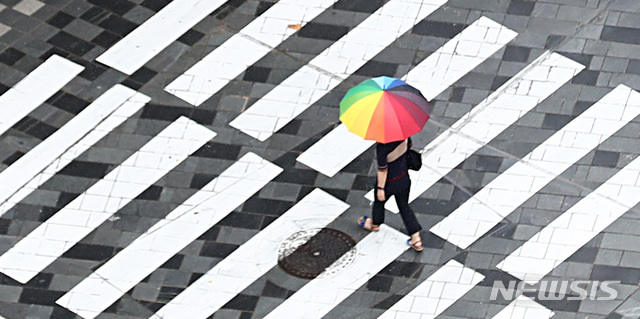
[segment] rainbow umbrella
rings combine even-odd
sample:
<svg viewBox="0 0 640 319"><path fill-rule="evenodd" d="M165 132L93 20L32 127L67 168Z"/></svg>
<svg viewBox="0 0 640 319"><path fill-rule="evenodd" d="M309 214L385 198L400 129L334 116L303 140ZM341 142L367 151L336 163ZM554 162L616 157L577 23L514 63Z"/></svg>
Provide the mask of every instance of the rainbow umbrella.
<svg viewBox="0 0 640 319"><path fill-rule="evenodd" d="M347 126L348 130L368 140L374 140L381 143L386 143L403 140L420 131L429 119L430 109L429 103L419 91L400 79L384 76L369 79L350 89L340 103L340 120Z"/></svg>

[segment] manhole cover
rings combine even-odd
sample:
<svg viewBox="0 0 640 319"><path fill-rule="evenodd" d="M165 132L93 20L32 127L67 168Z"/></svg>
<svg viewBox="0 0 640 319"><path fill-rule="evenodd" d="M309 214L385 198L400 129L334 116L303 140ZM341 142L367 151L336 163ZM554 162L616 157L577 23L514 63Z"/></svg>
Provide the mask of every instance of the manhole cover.
<svg viewBox="0 0 640 319"><path fill-rule="evenodd" d="M354 247L356 243L350 236L343 232L333 229L325 228L323 229L316 229L306 230L295 233L284 241L280 246L278 252L278 265L286 272L295 276L307 279L312 279L318 277L321 273L323 277L330 276L340 271L348 266L355 260L356 252Z"/></svg>

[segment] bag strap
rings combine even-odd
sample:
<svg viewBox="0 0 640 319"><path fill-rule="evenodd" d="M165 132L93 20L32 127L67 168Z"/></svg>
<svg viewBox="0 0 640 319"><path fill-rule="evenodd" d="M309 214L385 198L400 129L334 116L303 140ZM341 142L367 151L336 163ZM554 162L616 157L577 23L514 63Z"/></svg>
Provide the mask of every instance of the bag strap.
<svg viewBox="0 0 640 319"><path fill-rule="evenodd" d="M387 155L387 163L393 162L399 158L404 154L405 154L408 148L408 140L405 140L397 146L393 151L388 154Z"/></svg>

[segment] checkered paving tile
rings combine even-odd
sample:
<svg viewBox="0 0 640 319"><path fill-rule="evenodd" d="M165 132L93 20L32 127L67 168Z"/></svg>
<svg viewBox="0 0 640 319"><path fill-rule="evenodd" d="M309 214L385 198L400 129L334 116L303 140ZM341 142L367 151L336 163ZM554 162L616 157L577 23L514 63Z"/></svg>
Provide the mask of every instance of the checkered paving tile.
<svg viewBox="0 0 640 319"><path fill-rule="evenodd" d="M639 4L631 0L454 1L436 0L0 0L0 225L0 317L9 318L185 318L300 318L619 318L638 316L639 249L638 180L638 93L640 89ZM366 78L381 75L400 77L419 88L432 103L431 119L423 131L413 137L415 148L422 150L424 167L412 175L411 203L423 228L424 252L408 250L406 230L390 204L387 223L379 233L367 233L354 223L358 216L369 214L375 170L373 144L354 137L338 121L338 103L347 90ZM314 280L291 276L277 266L278 253L297 234L307 234L299 246L327 226L352 236L356 246ZM549 285L584 282L586 298L574 291L549 299ZM508 296L511 285L530 288L522 295Z"/></svg>

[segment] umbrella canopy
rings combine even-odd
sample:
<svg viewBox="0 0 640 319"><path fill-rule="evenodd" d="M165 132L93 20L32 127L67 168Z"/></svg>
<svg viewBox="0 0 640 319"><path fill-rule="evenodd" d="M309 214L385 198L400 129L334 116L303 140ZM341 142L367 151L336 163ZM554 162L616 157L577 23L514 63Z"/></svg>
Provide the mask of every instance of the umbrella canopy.
<svg viewBox="0 0 640 319"><path fill-rule="evenodd" d="M340 103L340 119L350 131L368 140L374 140L381 143L386 143L403 140L420 131L429 119L430 107L428 102L419 91L400 79L384 76L366 80L348 91Z"/></svg>

